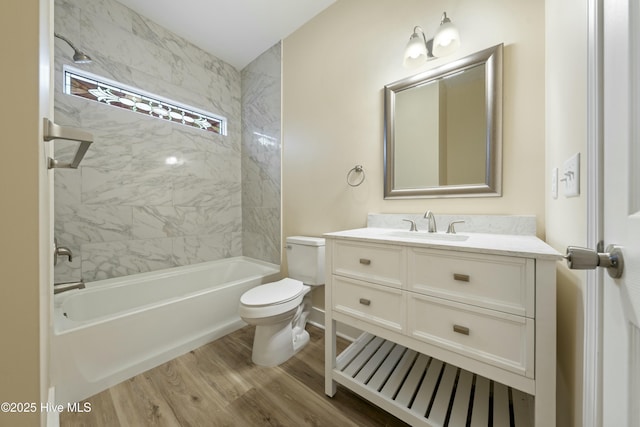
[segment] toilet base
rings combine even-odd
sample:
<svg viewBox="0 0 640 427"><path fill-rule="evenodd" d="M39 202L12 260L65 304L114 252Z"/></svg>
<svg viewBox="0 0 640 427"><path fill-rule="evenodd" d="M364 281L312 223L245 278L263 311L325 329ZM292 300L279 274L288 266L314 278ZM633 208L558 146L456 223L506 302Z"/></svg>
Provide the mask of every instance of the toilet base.
<svg viewBox="0 0 640 427"><path fill-rule="evenodd" d="M292 328L291 320L279 323L268 325L258 325L256 326L252 352L252 361L257 365L268 367L280 365L289 359L309 342L309 335L306 330L296 331L297 328Z"/></svg>
<svg viewBox="0 0 640 427"><path fill-rule="evenodd" d="M311 303L310 288L307 287L301 304L295 309L267 319L243 319L249 323L256 325L252 353L252 361L257 365L271 367L282 364L303 348L310 340L309 334L305 329L307 319L311 309Z"/></svg>

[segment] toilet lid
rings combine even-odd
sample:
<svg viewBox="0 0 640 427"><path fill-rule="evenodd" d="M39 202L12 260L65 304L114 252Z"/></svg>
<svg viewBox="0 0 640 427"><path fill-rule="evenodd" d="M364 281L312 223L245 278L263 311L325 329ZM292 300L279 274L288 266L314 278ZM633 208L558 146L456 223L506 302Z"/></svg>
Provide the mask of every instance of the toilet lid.
<svg viewBox="0 0 640 427"><path fill-rule="evenodd" d="M279 281L273 282L255 287L244 293L241 297L240 301L243 305L250 306L261 306L279 304L287 302L299 296L303 289L303 284L301 281L289 278L286 278Z"/></svg>

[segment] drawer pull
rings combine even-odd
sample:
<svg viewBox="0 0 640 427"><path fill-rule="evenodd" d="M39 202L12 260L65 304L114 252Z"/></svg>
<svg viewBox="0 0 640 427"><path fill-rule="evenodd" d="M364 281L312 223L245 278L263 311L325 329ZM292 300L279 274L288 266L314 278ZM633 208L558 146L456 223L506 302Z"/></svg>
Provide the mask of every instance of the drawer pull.
<svg viewBox="0 0 640 427"><path fill-rule="evenodd" d="M359 262L361 262L359 263L365 265L369 265L371 264L371 260L369 259L360 258Z"/></svg>
<svg viewBox="0 0 640 427"><path fill-rule="evenodd" d="M459 281L465 282L469 282L470 281L470 277L469 275L461 274L454 273L453 276L454 280Z"/></svg>
<svg viewBox="0 0 640 427"><path fill-rule="evenodd" d="M370 306L371 302L369 299L361 298L359 300L360 304L367 306Z"/></svg>
<svg viewBox="0 0 640 427"><path fill-rule="evenodd" d="M470 331L468 327L464 327L459 325L454 325L453 328L454 332L459 333L465 335L469 335Z"/></svg>

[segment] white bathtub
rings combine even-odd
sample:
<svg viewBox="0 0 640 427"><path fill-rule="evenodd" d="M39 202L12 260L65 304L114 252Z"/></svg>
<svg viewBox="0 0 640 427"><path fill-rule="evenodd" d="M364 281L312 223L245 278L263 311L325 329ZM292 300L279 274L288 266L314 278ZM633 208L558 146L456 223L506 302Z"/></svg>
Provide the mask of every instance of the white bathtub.
<svg viewBox="0 0 640 427"><path fill-rule="evenodd" d="M240 328L245 325L237 313L240 296L248 289L275 279L279 272L279 266L243 257L229 259L87 283L86 289L67 291L54 296L54 320L51 344L51 372L57 403L65 404L83 399Z"/></svg>

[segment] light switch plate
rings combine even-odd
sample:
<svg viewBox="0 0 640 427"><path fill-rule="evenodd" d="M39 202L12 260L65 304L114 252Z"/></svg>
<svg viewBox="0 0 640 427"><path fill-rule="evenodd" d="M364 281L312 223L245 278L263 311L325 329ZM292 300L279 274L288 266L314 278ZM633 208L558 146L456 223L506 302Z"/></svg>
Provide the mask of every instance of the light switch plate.
<svg viewBox="0 0 640 427"><path fill-rule="evenodd" d="M553 168L552 170L551 183L551 194L553 199L557 199L558 197L558 168Z"/></svg>
<svg viewBox="0 0 640 427"><path fill-rule="evenodd" d="M563 169L563 176L561 180L564 184L564 191L565 197L577 197L580 193L580 153L576 153L564 162Z"/></svg>

